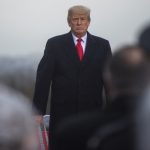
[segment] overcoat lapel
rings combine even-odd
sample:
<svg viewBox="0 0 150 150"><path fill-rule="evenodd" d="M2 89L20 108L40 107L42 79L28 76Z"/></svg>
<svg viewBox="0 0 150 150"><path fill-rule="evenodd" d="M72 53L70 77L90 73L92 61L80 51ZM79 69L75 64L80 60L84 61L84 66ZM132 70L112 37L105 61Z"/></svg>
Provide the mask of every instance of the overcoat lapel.
<svg viewBox="0 0 150 150"><path fill-rule="evenodd" d="M64 43L64 48L68 61L69 59L68 64L69 62L74 63L79 65L80 63L80 62L77 52L73 39L71 32L69 32L66 36L66 38L64 40L65 45Z"/></svg>
<svg viewBox="0 0 150 150"><path fill-rule="evenodd" d="M87 43L84 56L82 61L82 65L83 67L88 66L88 62L89 64L92 60L94 53L95 48L96 48L93 40L90 34L88 32L87 37Z"/></svg>
<svg viewBox="0 0 150 150"><path fill-rule="evenodd" d="M66 36L66 38L64 40L64 49L66 53L67 57L68 61L69 59L68 63L70 62L75 64L77 65L81 65L83 67L87 66L90 61L92 61L92 60L94 53L95 45L91 35L88 32L87 35L87 43L84 56L82 61L80 61L78 56L77 52L73 39L71 32L69 32Z"/></svg>

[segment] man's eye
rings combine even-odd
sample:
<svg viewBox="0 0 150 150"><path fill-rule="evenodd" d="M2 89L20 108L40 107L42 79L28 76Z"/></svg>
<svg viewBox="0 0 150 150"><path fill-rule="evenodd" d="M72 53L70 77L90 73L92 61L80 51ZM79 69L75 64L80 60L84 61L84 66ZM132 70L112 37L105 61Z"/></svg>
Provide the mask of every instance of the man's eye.
<svg viewBox="0 0 150 150"><path fill-rule="evenodd" d="M88 20L85 18L81 18L82 21Z"/></svg>
<svg viewBox="0 0 150 150"><path fill-rule="evenodd" d="M78 20L78 18L73 18L74 21Z"/></svg>

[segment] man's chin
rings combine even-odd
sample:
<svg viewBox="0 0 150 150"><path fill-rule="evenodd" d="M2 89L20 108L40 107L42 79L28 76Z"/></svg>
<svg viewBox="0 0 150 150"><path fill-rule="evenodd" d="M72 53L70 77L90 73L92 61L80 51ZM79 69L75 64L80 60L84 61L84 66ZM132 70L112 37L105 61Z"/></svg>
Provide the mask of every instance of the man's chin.
<svg viewBox="0 0 150 150"><path fill-rule="evenodd" d="M79 35L84 35L85 32L84 32L80 30L79 32L79 30L75 33Z"/></svg>

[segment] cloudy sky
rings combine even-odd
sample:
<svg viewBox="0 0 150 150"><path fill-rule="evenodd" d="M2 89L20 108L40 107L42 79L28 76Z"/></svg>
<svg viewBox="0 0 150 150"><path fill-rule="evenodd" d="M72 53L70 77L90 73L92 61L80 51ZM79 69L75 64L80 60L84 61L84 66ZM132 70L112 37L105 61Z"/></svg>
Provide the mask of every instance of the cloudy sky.
<svg viewBox="0 0 150 150"><path fill-rule="evenodd" d="M114 50L118 47L123 44L135 42L138 34L145 24L150 23L150 11L149 13L150 0L0 0L0 55L13 55L15 56L32 54L37 53L43 54L43 52L47 39L53 36L65 33L70 30L68 26L66 21L68 8L74 5L80 4L88 6L91 10L91 24L89 28L89 32L98 36L100 36L109 40L112 48Z"/></svg>

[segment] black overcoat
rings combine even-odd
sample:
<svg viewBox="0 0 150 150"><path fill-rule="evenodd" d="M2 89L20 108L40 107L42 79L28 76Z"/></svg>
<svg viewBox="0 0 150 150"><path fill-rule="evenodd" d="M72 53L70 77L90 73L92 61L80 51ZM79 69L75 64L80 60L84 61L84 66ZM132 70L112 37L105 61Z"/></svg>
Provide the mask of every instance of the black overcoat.
<svg viewBox="0 0 150 150"><path fill-rule="evenodd" d="M79 114L80 112L92 110L102 106L102 91L104 84L103 85L102 71L107 58L111 55L111 51L110 46L108 41L102 38L87 33L87 42L84 57L82 62L79 60L73 39L71 32L69 33L51 38L47 42L44 54L39 64L37 71L37 75L34 95L33 102L35 106L39 111L40 113L44 115L46 111L47 102L50 88L51 86L51 94L50 113L51 117L50 124L52 126L56 124L59 120L72 114Z"/></svg>

